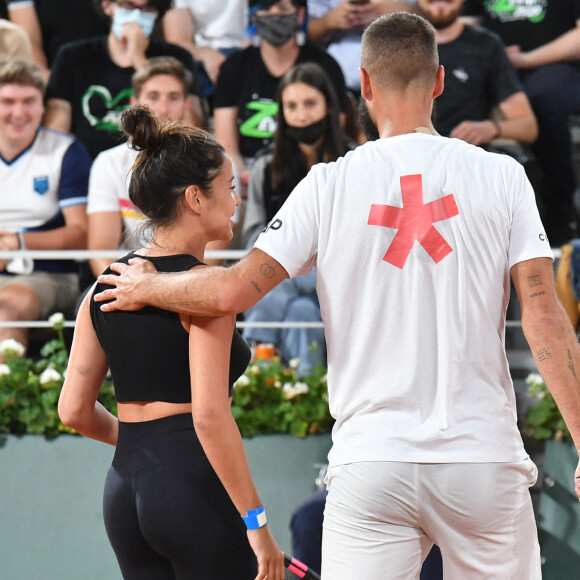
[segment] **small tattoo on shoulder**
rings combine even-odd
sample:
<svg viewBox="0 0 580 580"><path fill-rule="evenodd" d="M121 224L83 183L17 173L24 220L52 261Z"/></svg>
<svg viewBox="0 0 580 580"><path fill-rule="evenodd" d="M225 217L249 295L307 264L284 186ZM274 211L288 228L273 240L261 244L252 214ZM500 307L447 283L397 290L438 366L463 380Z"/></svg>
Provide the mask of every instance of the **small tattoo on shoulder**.
<svg viewBox="0 0 580 580"><path fill-rule="evenodd" d="M529 287L534 287L542 284L542 280L540 275L534 275L528 277L528 281Z"/></svg>
<svg viewBox="0 0 580 580"><path fill-rule="evenodd" d="M552 354L549 348L542 348L537 351L537 357L538 361L543 361L552 358Z"/></svg>
<svg viewBox="0 0 580 580"><path fill-rule="evenodd" d="M273 277L275 273L275 269L271 266L268 264L262 264L260 267L260 271L263 276L268 279Z"/></svg>

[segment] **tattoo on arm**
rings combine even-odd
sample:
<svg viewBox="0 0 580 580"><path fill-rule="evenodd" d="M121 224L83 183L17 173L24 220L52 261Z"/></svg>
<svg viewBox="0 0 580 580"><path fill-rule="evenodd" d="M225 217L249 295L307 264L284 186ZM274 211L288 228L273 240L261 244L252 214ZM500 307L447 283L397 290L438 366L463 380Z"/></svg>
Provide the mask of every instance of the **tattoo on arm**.
<svg viewBox="0 0 580 580"><path fill-rule="evenodd" d="M252 280L251 283L254 288L255 288L258 293L262 294L261 288L259 286L256 282Z"/></svg>
<svg viewBox="0 0 580 580"><path fill-rule="evenodd" d="M548 359L552 358L552 354L549 348L542 348L538 350L536 354L538 362L539 361L544 361Z"/></svg>
<svg viewBox="0 0 580 580"><path fill-rule="evenodd" d="M265 263L260 266L260 271L263 276L268 279L272 278L275 274L275 269L270 265Z"/></svg>
<svg viewBox="0 0 580 580"><path fill-rule="evenodd" d="M573 360L571 352L569 348L567 351L568 355L568 368L572 374L575 379L577 379L577 377Z"/></svg>
<svg viewBox="0 0 580 580"><path fill-rule="evenodd" d="M544 291L540 291L538 292L532 293L530 296L530 298L533 298L546 294Z"/></svg>
<svg viewBox="0 0 580 580"><path fill-rule="evenodd" d="M541 285L542 283L541 275L533 275L528 277L528 284L530 288Z"/></svg>

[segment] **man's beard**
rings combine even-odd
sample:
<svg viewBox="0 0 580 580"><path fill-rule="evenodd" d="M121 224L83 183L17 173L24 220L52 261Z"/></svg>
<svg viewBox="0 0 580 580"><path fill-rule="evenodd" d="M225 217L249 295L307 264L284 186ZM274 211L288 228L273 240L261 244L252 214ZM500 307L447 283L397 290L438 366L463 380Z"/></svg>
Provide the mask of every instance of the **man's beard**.
<svg viewBox="0 0 580 580"><path fill-rule="evenodd" d="M373 141L380 138L380 134L376 125L370 116L366 102L361 95L357 108L357 115L359 124L368 141Z"/></svg>

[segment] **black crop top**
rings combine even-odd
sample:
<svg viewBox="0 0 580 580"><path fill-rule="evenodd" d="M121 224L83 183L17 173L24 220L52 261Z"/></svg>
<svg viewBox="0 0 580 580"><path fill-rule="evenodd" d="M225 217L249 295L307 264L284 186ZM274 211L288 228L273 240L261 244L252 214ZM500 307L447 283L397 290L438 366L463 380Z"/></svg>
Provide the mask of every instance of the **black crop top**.
<svg viewBox="0 0 580 580"><path fill-rule="evenodd" d="M90 309L92 322L109 364L118 402L141 401L161 401L173 403L191 403L191 384L189 370L189 336L176 313L149 306L137 311L124 311L102 312L99 304L91 298ZM250 360L250 350L238 331L234 330L230 356L229 395L233 395L233 384L245 370ZM181 272L201 264L197 259L190 255L179 255L159 257L143 257L131 253L118 261L124 263L134 257L141 257L152 262L159 272ZM102 284L97 284L94 295L110 287ZM109 269L104 273L115 273Z"/></svg>

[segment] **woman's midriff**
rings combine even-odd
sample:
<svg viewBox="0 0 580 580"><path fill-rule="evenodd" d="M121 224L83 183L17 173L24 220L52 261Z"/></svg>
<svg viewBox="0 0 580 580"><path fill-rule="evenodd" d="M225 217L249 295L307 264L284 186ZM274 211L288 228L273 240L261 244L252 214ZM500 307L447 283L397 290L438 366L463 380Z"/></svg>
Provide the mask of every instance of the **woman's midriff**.
<svg viewBox="0 0 580 580"><path fill-rule="evenodd" d="M154 420L169 416L186 413L191 413L192 409L190 403L172 403L160 401L146 402L138 401L128 402L118 403L118 417L120 421L127 422L141 422Z"/></svg>

